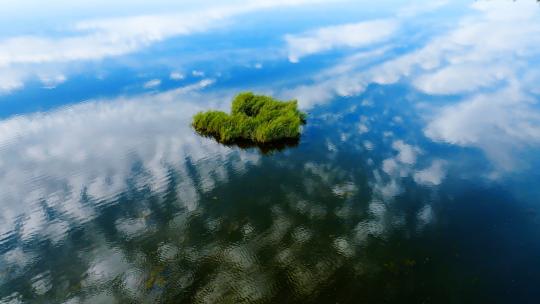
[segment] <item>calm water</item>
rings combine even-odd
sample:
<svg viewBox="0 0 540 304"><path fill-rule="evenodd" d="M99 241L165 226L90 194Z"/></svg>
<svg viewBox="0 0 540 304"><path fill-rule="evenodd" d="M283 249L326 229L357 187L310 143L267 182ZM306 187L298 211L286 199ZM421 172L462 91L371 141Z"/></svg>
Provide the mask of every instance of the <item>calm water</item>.
<svg viewBox="0 0 540 304"><path fill-rule="evenodd" d="M417 1L355 2L341 1L186 1L182 3L133 1L115 4L100 1L84 4L53 0L46 10L29 0L21 0L0 9L0 257L0 303L538 303L540 296L540 77L540 5L534 1ZM228 108L231 97L244 89L295 100L310 114L299 143L279 150L226 146L195 134L190 127L191 116L199 110Z"/></svg>

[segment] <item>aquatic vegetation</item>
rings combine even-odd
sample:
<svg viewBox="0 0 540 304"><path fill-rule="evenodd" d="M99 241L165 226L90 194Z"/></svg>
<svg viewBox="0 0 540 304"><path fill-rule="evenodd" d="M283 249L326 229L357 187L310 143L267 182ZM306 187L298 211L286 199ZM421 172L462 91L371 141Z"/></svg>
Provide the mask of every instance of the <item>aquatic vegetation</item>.
<svg viewBox="0 0 540 304"><path fill-rule="evenodd" d="M306 114L298 110L297 104L297 100L285 101L280 101L268 96L260 95L256 95L251 92L244 92L236 96L232 103L231 110L231 114L220 111L210 111L197 113L193 118L192 125L196 131L203 135L215 137L219 142L226 143L231 143L241 141L246 141L260 144L269 143L281 140L295 139L300 137L301 127L306 121Z"/></svg>

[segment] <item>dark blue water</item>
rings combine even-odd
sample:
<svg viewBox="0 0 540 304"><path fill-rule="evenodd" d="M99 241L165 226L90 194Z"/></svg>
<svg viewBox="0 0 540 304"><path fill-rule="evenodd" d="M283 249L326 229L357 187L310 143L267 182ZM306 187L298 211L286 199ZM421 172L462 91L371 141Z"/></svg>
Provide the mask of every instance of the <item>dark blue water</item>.
<svg viewBox="0 0 540 304"><path fill-rule="evenodd" d="M139 2L110 5L99 1L92 8L56 1L47 13L26 1L7 5L0 13L7 25L0 35L0 303L536 303L540 295L540 153L539 63L540 55L540 7L535 1L411 2L356 3L345 1L235 1L223 4L213 1L174 3L162 0L151 5ZM200 110L227 109L233 96L244 89L297 101L309 115L299 143L276 150L223 145L198 135L189 127L192 115Z"/></svg>

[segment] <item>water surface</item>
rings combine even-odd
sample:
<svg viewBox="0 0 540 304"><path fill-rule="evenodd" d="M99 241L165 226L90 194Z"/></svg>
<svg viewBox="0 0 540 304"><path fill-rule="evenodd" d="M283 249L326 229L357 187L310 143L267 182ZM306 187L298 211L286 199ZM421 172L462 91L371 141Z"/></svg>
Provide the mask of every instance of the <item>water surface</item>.
<svg viewBox="0 0 540 304"><path fill-rule="evenodd" d="M173 3L161 0L152 5L140 1L113 5L98 0L93 7L52 1L49 13L39 10L28 1L8 5L0 12L11 25L0 32L0 303L535 303L539 297L540 271L540 110L539 106L540 6L534 1L385 2L311 1L259 1ZM222 144L196 134L189 125L193 113L213 108L228 109L232 96L246 89L284 99L296 99L309 116L299 143L276 150Z"/></svg>

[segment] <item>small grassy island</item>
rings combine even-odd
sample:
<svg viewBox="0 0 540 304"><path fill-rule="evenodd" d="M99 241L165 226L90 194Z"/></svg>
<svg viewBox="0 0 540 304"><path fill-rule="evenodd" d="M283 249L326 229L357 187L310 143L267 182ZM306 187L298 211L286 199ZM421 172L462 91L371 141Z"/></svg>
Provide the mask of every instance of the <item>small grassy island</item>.
<svg viewBox="0 0 540 304"><path fill-rule="evenodd" d="M197 113L193 118L192 124L195 130L199 133L206 136L211 136L222 143L228 144L238 142L250 142L254 144L267 144L285 140L298 139L300 136L300 128L306 121L306 114L298 110L297 104L297 100L285 101L280 101L268 96L260 95L256 95L251 92L244 92L236 96L233 101L230 114L220 111L210 111Z"/></svg>

